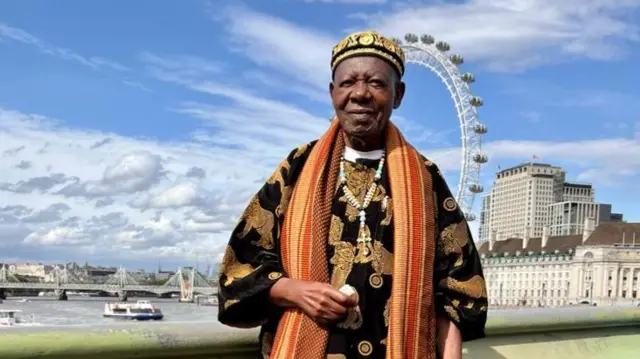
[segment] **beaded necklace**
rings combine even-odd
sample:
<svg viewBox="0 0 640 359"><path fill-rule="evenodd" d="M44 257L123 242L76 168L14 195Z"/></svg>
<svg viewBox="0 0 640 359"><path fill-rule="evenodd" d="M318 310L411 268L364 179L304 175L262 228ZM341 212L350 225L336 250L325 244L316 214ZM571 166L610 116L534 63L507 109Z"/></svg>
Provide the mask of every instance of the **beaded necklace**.
<svg viewBox="0 0 640 359"><path fill-rule="evenodd" d="M370 186L366 194L362 204L359 203L356 197L348 187L347 184L347 180L344 167L345 165L345 161L344 154L341 159L339 178L344 192L349 204L356 208L359 212L360 227L359 234L357 241L359 243L371 242L372 239L365 229L366 215L366 208L368 207L372 200L382 175L385 159L384 149L378 165L373 183Z"/></svg>

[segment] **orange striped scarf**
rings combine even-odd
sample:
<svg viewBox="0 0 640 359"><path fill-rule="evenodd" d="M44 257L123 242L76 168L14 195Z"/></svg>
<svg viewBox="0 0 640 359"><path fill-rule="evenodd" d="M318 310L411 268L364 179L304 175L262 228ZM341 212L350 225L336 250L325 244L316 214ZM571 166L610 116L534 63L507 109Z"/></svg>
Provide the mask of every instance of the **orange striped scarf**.
<svg viewBox="0 0 640 359"><path fill-rule="evenodd" d="M435 219L430 175L416 150L408 144L395 126L389 122L386 133L387 166L391 190L394 200L393 212L394 220L394 266L386 357L390 359L422 359L435 357L435 315L433 309L433 288L432 283L435 247ZM281 238L281 255L285 271L290 278L328 283L330 279L326 251L330 222L332 201L336 188L340 159L345 145L336 118L330 128L319 140L312 150L296 184L287 210ZM329 334L328 330L320 326L299 310L291 308L285 312L279 323L271 355L271 359L325 359Z"/></svg>

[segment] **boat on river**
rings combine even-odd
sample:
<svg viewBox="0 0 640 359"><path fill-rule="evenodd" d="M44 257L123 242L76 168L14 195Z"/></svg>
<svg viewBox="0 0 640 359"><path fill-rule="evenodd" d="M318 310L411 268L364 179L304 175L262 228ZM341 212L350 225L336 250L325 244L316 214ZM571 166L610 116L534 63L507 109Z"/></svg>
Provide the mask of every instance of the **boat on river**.
<svg viewBox="0 0 640 359"><path fill-rule="evenodd" d="M33 315L31 317L31 322L28 322L22 319L19 314L23 312L21 310L7 309L2 309L0 312L0 328L6 327L27 326L35 326L40 325L33 320L35 319Z"/></svg>
<svg viewBox="0 0 640 359"><path fill-rule="evenodd" d="M201 296L201 295L196 297L196 304L200 306L218 306L218 300L216 296Z"/></svg>
<svg viewBox="0 0 640 359"><path fill-rule="evenodd" d="M148 301L144 300L140 300L135 303L123 303L117 302L109 303L105 303L104 313L103 316L109 318L136 320L140 321L143 320L159 320L163 319L163 314L161 310L157 308Z"/></svg>

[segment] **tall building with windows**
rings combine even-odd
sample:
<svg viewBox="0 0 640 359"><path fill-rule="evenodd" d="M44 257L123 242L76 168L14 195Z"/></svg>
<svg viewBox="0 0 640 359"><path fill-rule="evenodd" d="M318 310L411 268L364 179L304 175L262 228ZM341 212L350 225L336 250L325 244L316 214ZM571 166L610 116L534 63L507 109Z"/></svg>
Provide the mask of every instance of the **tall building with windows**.
<svg viewBox="0 0 640 359"><path fill-rule="evenodd" d="M590 203L594 202L595 198L595 192L591 184L587 184L569 183L565 182L563 185L562 197L562 201L573 202L579 202Z"/></svg>
<svg viewBox="0 0 640 359"><path fill-rule="evenodd" d="M566 172L561 168L547 164L535 163L527 163L502 170L497 173L487 206L489 228L484 230L484 235L495 231L499 239L511 237L521 238L527 231L530 236L542 236L543 228L548 216L548 206L563 199L564 183Z"/></svg>
<svg viewBox="0 0 640 359"><path fill-rule="evenodd" d="M490 238L490 226L491 204L491 193L482 196L482 206L480 211L479 224L478 242L482 243Z"/></svg>

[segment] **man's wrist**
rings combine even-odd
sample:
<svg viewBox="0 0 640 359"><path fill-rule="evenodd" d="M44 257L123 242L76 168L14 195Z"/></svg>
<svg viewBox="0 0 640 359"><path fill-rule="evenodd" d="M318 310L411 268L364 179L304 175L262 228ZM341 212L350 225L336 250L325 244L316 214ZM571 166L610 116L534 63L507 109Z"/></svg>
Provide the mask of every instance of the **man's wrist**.
<svg viewBox="0 0 640 359"><path fill-rule="evenodd" d="M270 289L269 294L270 301L275 304L282 307L291 307L295 306L294 300L295 301L291 285L292 279L284 277L282 277L275 282Z"/></svg>

